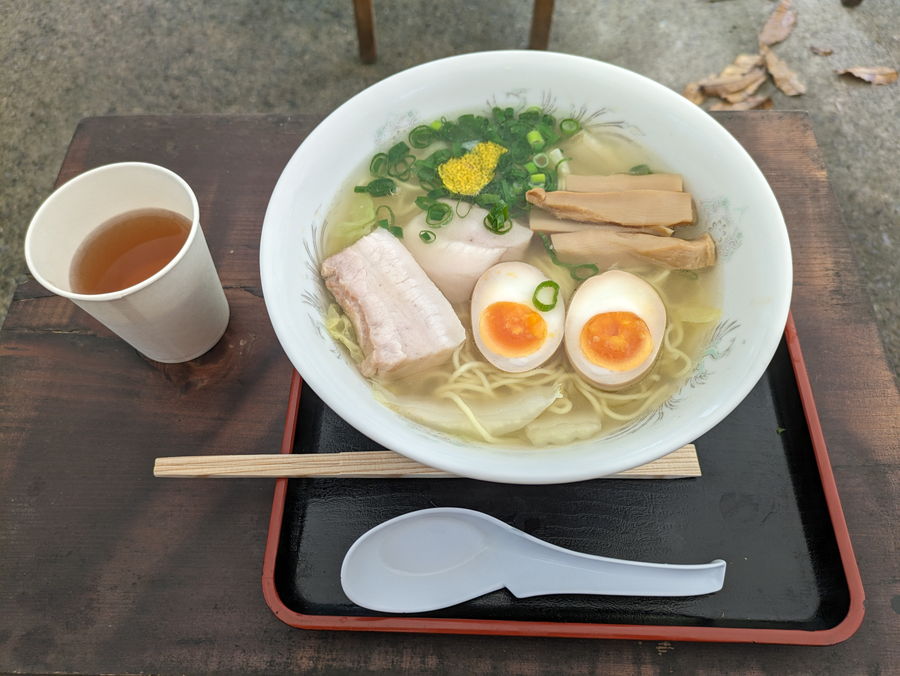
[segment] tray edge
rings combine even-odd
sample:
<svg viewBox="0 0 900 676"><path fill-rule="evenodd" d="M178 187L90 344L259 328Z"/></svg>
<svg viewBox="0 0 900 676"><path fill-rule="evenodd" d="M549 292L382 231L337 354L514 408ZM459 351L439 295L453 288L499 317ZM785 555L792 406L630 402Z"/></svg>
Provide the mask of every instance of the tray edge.
<svg viewBox="0 0 900 676"><path fill-rule="evenodd" d="M849 639L861 626L865 611L865 594L844 515L793 318L789 312L784 333L815 455L816 461L850 596L848 613L836 626L820 630L738 628L543 622L508 620L477 620L448 618L341 616L312 615L299 613L287 607L281 599L275 584L274 575L288 479L276 480L263 564L262 583L264 599L277 618L289 626L303 629L419 633L562 637L575 638L659 640L807 645L832 645ZM295 369L292 374L281 453L290 453L294 442L302 382L301 376Z"/></svg>

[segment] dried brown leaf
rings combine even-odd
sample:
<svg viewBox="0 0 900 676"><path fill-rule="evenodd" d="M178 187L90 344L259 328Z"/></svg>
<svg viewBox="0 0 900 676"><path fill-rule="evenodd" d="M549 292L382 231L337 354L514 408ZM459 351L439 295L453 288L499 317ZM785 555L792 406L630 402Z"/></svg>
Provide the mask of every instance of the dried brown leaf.
<svg viewBox="0 0 900 676"><path fill-rule="evenodd" d="M768 96L753 96L739 102L733 103L722 102L712 105L708 110L715 111L736 111L756 109L770 109L774 106L771 100Z"/></svg>
<svg viewBox="0 0 900 676"><path fill-rule="evenodd" d="M758 54L739 54L733 63L728 65L717 76L709 76L698 82L703 93L722 97L736 93L754 85L758 87L765 78L765 72L762 67L764 58Z"/></svg>
<svg viewBox="0 0 900 676"><path fill-rule="evenodd" d="M746 99L756 92L759 88L767 80L766 72L763 68L759 68L750 72L758 74L757 78L749 83L745 88L732 93L723 94L722 98L731 103L736 103Z"/></svg>
<svg viewBox="0 0 900 676"><path fill-rule="evenodd" d="M764 65L764 59L762 54L756 53L752 54L742 53L735 58L733 65L741 69L745 73L756 67L760 67Z"/></svg>
<svg viewBox="0 0 900 676"><path fill-rule="evenodd" d="M833 54L833 50L831 48L823 47L819 47L814 45L810 45L810 49L813 54L821 56L828 56Z"/></svg>
<svg viewBox="0 0 900 676"><path fill-rule="evenodd" d="M700 81L701 90L706 94L723 97L729 94L733 94L742 90L750 86L760 78L760 74L764 77L765 70L761 69L757 69L746 74L723 78L719 77L712 78Z"/></svg>
<svg viewBox="0 0 900 676"><path fill-rule="evenodd" d="M682 95L696 105L700 105L705 101L705 97L701 90L699 82L692 82L685 86Z"/></svg>
<svg viewBox="0 0 900 676"><path fill-rule="evenodd" d="M781 91L787 95L792 96L803 94L806 90L805 86L800 82L797 76L786 64L783 60L778 57L767 46L761 46L761 50L766 62L766 66L776 85Z"/></svg>
<svg viewBox="0 0 900 676"><path fill-rule="evenodd" d="M837 71L838 74L848 74L876 85L884 85L891 84L897 81L898 77L898 73L895 69L887 67L853 67Z"/></svg>
<svg viewBox="0 0 900 676"><path fill-rule="evenodd" d="M781 0L772 12L760 32L758 38L761 45L772 45L780 42L786 39L792 31L795 25L797 18L797 11L790 8L792 0Z"/></svg>

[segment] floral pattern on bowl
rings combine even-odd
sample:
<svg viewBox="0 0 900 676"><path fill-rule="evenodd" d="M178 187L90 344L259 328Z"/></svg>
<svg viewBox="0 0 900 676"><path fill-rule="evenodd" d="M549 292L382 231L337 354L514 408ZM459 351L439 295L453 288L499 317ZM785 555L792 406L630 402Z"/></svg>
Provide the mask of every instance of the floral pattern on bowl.
<svg viewBox="0 0 900 676"><path fill-rule="evenodd" d="M781 337L790 297L791 273L789 241L778 206L762 174L738 143L703 111L665 87L620 68L581 57L546 52L502 51L458 56L418 66L373 85L338 108L309 135L287 165L273 193L263 226L260 265L264 296L277 337L304 380L340 417L377 442L421 462L457 474L485 480L519 483L560 483L607 475L654 460L700 436L737 406L763 373ZM718 243L724 293L721 320L711 331L710 343L680 390L641 424L605 437L539 451L510 447L488 447L451 438L410 422L377 403L367 382L322 326L328 298L317 269L322 254L321 229L332 198L356 169L416 122L481 109L492 102L516 107L537 103L628 134L687 177L697 201L699 220ZM742 236L745 223L753 225L753 238ZM329 171L321 171L326 156Z"/></svg>

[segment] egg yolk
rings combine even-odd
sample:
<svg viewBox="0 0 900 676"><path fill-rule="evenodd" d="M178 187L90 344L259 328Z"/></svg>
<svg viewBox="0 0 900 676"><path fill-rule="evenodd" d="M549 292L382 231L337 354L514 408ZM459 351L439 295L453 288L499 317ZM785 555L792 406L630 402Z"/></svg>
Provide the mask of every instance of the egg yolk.
<svg viewBox="0 0 900 676"><path fill-rule="evenodd" d="M613 371L625 371L633 369L645 361L652 351L652 341L649 329L644 321L634 313L620 311L596 314L583 325L580 337L581 350L592 363Z"/></svg>
<svg viewBox="0 0 900 676"><path fill-rule="evenodd" d="M547 324L543 317L536 311L524 304L514 302L502 301L491 304L482 312L480 322L480 335L487 348L493 352L508 357L522 357L533 353L541 347L547 337Z"/></svg>

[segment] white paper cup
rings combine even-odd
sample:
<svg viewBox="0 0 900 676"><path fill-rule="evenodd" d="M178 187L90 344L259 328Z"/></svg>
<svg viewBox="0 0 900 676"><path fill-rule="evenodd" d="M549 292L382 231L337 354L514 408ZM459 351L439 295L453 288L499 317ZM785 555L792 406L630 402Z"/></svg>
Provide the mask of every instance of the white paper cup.
<svg viewBox="0 0 900 676"><path fill-rule="evenodd" d="M184 362L200 356L214 346L224 333L229 320L229 308L200 225L196 196L184 180L168 169L147 163L129 162L103 166L79 175L56 190L40 207L31 221L25 240L25 255L28 268L36 280L51 292L71 300L148 358L165 363ZM129 211L149 208L167 209L183 215L191 221L191 228L183 247L166 266L145 280L119 291L99 294L82 294L73 292L70 285L70 266L79 247L92 232L111 218Z"/></svg>

